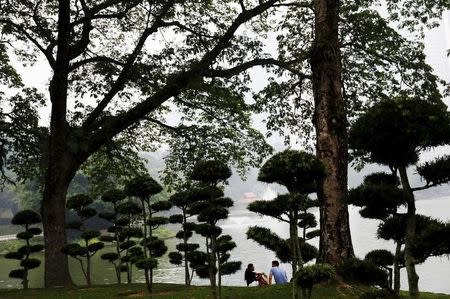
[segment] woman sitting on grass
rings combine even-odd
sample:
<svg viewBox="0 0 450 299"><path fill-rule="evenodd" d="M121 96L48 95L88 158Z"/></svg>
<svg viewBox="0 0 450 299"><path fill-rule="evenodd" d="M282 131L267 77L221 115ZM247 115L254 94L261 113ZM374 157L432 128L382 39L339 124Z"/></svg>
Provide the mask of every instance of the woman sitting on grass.
<svg viewBox="0 0 450 299"><path fill-rule="evenodd" d="M246 270L245 271L245 281L247 282L247 286L256 281L257 281L259 286L263 286L268 285L268 279L265 273L257 273L256 274L255 269L253 264L248 264L248 266Z"/></svg>

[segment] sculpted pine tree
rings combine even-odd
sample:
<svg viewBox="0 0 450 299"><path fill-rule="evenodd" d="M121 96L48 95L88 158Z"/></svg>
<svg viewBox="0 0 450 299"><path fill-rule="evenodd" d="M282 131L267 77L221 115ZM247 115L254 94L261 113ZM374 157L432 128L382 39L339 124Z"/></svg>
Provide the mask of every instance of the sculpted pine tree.
<svg viewBox="0 0 450 299"><path fill-rule="evenodd" d="M270 216L289 224L289 231L290 239L288 243L292 253L292 263L293 277L299 269L302 268L305 261L302 255L302 248L307 249L306 240L318 235L316 231L307 236L306 230L317 225L313 214L307 213L308 209L316 205L315 201L308 198L309 193L316 193L325 175L324 165L313 155L305 152L293 150L286 150L271 157L261 168L258 175L258 180L267 183L277 183L287 188L288 194L280 195L276 198L270 201L255 201L248 206L249 210L260 214ZM247 235L258 242L268 242L269 241L259 240L254 236L254 232L250 231ZM297 298L297 286L293 283L293 298ZM303 230L302 234L303 238L299 238L299 226Z"/></svg>
<svg viewBox="0 0 450 299"><path fill-rule="evenodd" d="M229 167L221 161L215 160L204 160L197 163L192 170L191 177L192 180L200 182L203 186L192 194L196 199L195 203L190 205L189 210L191 214L196 214L199 223L195 227L195 232L206 238L206 250L207 258L206 262L212 295L214 299L220 298L221 294L220 278L218 286L217 277L218 272L220 277L220 261L217 259L220 254L218 250L218 239L222 231L217 224L219 221L227 218L229 213L228 208L232 207L233 203L232 199L223 196L223 192L218 185L225 183L232 173Z"/></svg>
<svg viewBox="0 0 450 299"><path fill-rule="evenodd" d="M112 205L112 210L108 212L99 213L99 217L111 222L111 225L107 231L111 231L112 235L101 235L100 240L104 242L112 242L115 246L115 252L109 252L101 255L101 259L108 261L113 264L116 274L118 284L121 285L121 273L127 271L126 265L123 265L122 256L124 252L135 245L135 242L130 240L126 240L126 236L124 233L125 229L129 224L131 220L125 216L121 215L118 210L118 204L119 206L126 196L122 190L112 189L102 195L101 200Z"/></svg>
<svg viewBox="0 0 450 299"><path fill-rule="evenodd" d="M29 271L39 267L41 263L40 260L31 257L31 254L42 251L45 247L41 244L31 244L31 239L35 236L41 234L42 230L38 227L32 227L32 226L41 222L41 218L39 214L31 210L23 210L14 215L11 221L12 224L21 226L26 230L17 234L17 239L25 241L25 246L20 247L17 251L5 253L5 258L19 260L21 269L10 270L9 277L13 278L22 279L21 283L24 289L28 289L29 283Z"/></svg>
<svg viewBox="0 0 450 299"><path fill-rule="evenodd" d="M404 234L401 227L404 223L404 214L400 213L398 209L402 206L406 206L407 202L407 197L405 192L399 188L400 182L398 178L395 174L381 173L374 173L365 177L363 184L354 189L350 190L347 203L363 208L359 211L363 218L378 219L382 221L379 227L378 237L384 239L391 239L395 242L396 248L394 255L390 252L377 250L369 252L366 256L366 259L385 269L389 272L389 284L392 289L392 282L394 282L393 289L395 296L399 297L400 287L400 268L404 266L404 258L402 250L402 246L404 243ZM388 229L391 228L388 238L386 232L380 234L380 230ZM393 265L393 270L388 267Z"/></svg>
<svg viewBox="0 0 450 299"><path fill-rule="evenodd" d="M185 277L185 285L190 285L194 273L190 273L189 261L187 257L192 252L199 248L199 244L195 243L189 243L188 240L193 236L194 226L192 222L188 222L189 217L194 216L190 213L189 206L195 202L196 198L190 190L187 190L178 192L171 196L169 200L173 206L181 210L181 214L170 215L169 219L170 223L176 223L181 224L182 228L175 236L183 242L176 245L177 252L169 252L170 263L177 265L180 265L184 263Z"/></svg>
<svg viewBox="0 0 450 299"><path fill-rule="evenodd" d="M450 157L446 156L421 165L416 168L419 175L427 182L424 186L411 187L407 173L407 168L411 166L417 166L420 153L424 150L443 145L450 144L450 114L443 102L433 102L417 99L400 98L392 100L384 100L372 107L353 124L350 133L350 146L353 150L355 156L364 157L367 161L388 166L399 175L402 188L407 198L407 204L405 242L405 262L408 278L410 297L419 297L418 282L419 278L415 269L416 262L413 253L413 248L416 228L416 212L414 192L449 182Z"/></svg>
<svg viewBox="0 0 450 299"><path fill-rule="evenodd" d="M168 210L171 208L171 203L167 201L153 201L151 197L163 191L162 186L148 175L134 178L126 184L124 191L126 195L139 199L142 213L141 218L144 229L144 233L141 243L143 250L143 258L135 262L135 264L139 269L144 270L147 288L149 292L152 292L153 284L153 270L157 267L158 263L156 258L161 257L167 250L163 240L158 239L154 234L154 230L160 226L168 223L169 222L168 218L156 216L154 214L161 211Z"/></svg>

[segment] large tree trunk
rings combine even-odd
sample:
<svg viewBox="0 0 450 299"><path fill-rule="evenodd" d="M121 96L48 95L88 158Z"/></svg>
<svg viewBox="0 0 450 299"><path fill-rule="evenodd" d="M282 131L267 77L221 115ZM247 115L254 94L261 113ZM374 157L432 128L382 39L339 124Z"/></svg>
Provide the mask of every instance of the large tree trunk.
<svg viewBox="0 0 450 299"><path fill-rule="evenodd" d="M68 264L68 258L61 251L66 243L65 218L65 199L68 187L79 165L69 151L67 142L69 131L69 127L66 121L67 107L68 74L70 47L70 1L59 0L57 52L53 75L49 89L52 106L50 125L50 132L48 148L48 164L46 175L42 207L42 220L44 231L45 253L45 287L68 286L72 285Z"/></svg>
<svg viewBox="0 0 450 299"><path fill-rule="evenodd" d="M322 187L319 191L321 235L318 262L327 263L337 266L346 258L353 256L353 250L350 232L347 206L344 201L347 191L348 146L347 141L347 122L345 110L345 105L342 92L341 59L338 31L339 10L340 0L314 0L315 14L315 38L311 56L311 65L313 80L313 87L315 106L314 124L316 129L316 145L317 155L326 168L327 174Z"/></svg>
<svg viewBox="0 0 450 299"><path fill-rule="evenodd" d="M42 205L42 220L44 233L45 253L45 273L44 275L46 288L62 286L67 287L73 284L70 276L67 255L62 253L62 249L66 244L65 215L65 203L67 188L75 172L74 168L71 167L66 155L60 155L51 147L53 155L50 155L50 166L47 174Z"/></svg>
<svg viewBox="0 0 450 299"><path fill-rule="evenodd" d="M419 298L419 290L418 285L419 277L415 269L415 260L412 254L412 248L415 236L416 224L415 218L416 216L415 200L413 192L410 186L409 181L406 170L406 167L399 167L399 172L403 189L406 193L408 197L408 203L406 219L405 251L405 263L407 274L409 289L409 294L411 298Z"/></svg>

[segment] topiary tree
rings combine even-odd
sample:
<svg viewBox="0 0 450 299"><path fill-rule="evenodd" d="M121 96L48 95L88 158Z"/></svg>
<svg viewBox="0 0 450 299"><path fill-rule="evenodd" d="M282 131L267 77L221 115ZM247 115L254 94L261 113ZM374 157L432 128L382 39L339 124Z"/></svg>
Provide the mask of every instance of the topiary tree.
<svg viewBox="0 0 450 299"><path fill-rule="evenodd" d="M405 215L398 212L399 207L406 205L408 200L405 192L399 188L400 181L396 175L382 172L371 174L365 177L363 184L349 191L347 202L356 206L361 207L360 213L363 218L376 219L383 221L380 225L387 227L395 225L394 235L389 235L388 239L392 239L396 245L395 254L392 263L389 257L393 253L376 250L367 256L373 262L389 272L389 287L392 288L392 269L387 266L393 265L394 279L393 277L394 284L393 288L395 296L399 297L400 285L400 269L404 262L402 247L404 243L404 233L401 234L397 233L405 230L397 227L400 223L404 224ZM378 238L384 238L382 235L378 234Z"/></svg>
<svg viewBox="0 0 450 299"><path fill-rule="evenodd" d="M231 256L229 252L235 248L236 248L236 243L232 239L231 235L222 235L217 238L216 251L217 249L218 281L219 299L221 296L222 276L226 275L230 275L235 273L241 269L242 263L241 261L228 261Z"/></svg>
<svg viewBox="0 0 450 299"><path fill-rule="evenodd" d="M12 224L22 226L25 230L16 235L17 239L24 240L26 245L20 247L17 251L5 253L5 258L19 260L21 268L10 271L9 277L14 278L21 279L22 283L23 289L28 289L29 284L28 275L29 270L35 269L40 266L41 262L40 260L30 257L32 253L41 252L45 247L41 244L31 244L31 240L34 236L42 233L42 230L38 227L30 227L41 222L41 218L39 214L31 210L23 210L14 215L11 221Z"/></svg>
<svg viewBox="0 0 450 299"><path fill-rule="evenodd" d="M63 253L64 253L76 259L80 262L80 266L86 281L88 287L91 287L92 257L100 250L104 247L104 243L99 241L93 241L101 235L100 231L88 229L85 225L86 220L96 215L96 210L88 206L94 202L90 196L83 194L78 194L69 198L66 204L67 209L75 211L79 218L79 221L69 222L66 227L69 229L77 230L81 232L80 238L83 245L76 243L67 244L63 249ZM86 269L84 265L83 259L85 259Z"/></svg>
<svg viewBox="0 0 450 299"><path fill-rule="evenodd" d="M393 278L393 268L389 266L393 266L396 258L390 251L381 249L376 249L378 250L373 250L366 254L364 260L372 263L388 271L389 275L388 287L391 291L392 290ZM399 275L397 279L400 279ZM395 296L398 296L397 292Z"/></svg>
<svg viewBox="0 0 450 299"><path fill-rule="evenodd" d="M197 199L187 190L178 192L171 196L169 200L173 206L181 210L181 214L170 215L169 220L170 223L178 223L182 225L182 229L176 235L177 238L183 242L176 245L177 252L169 252L169 262L175 265L180 265L184 263L185 275L185 285L190 285L194 273L190 274L189 263L187 256L189 253L199 249L199 244L195 243L189 243L188 240L193 236L194 226L188 222L188 218L192 216L189 212L189 206Z"/></svg>
<svg viewBox="0 0 450 299"><path fill-rule="evenodd" d="M195 226L195 232L205 237L206 242L207 258L206 262L212 295L214 299L220 298L221 292L221 286L217 292L217 273L219 268L217 243L217 239L221 233L221 229L217 225L218 221L228 218L228 208L233 207L233 201L229 198L223 197L223 193L218 186L226 181L231 175L231 171L229 167L221 161L215 160L205 160L197 163L192 169L191 179L199 182L204 187L194 190L192 196L196 198L195 203L190 205L189 209L189 213L197 215L197 219L201 224ZM196 273L202 278L205 266L201 261L197 261Z"/></svg>
<svg viewBox="0 0 450 299"><path fill-rule="evenodd" d="M363 115L356 120L349 133L349 143L354 155L367 161L388 166L399 175L402 187L407 196L406 230L405 239L405 262L408 278L410 297L418 297L419 292L418 285L419 278L415 269L415 261L412 253L415 235L415 201L414 192L442 184L450 181L450 157L446 156L422 165L417 165L421 151L443 145L450 144L450 114L444 104L439 100L434 99L433 102L424 100L404 98L400 98L392 100L384 100L376 104ZM406 169L410 166L417 166L417 172L426 182L425 186L411 187Z"/></svg>
<svg viewBox="0 0 450 299"><path fill-rule="evenodd" d="M118 224L123 224L127 223L126 225L122 226L118 235L119 240L126 245L119 246L123 253L121 260L122 262L121 271L126 271L127 275L127 282L132 283L133 266L138 259L143 257L143 249L138 245L136 245L137 240L143 239L143 232L141 227L136 225L137 220L139 219L142 213L142 210L137 203L131 201L127 201L117 205L117 211L122 217L118 219L124 219L125 221ZM111 227L109 231L114 233L116 231ZM129 246L133 243L132 247Z"/></svg>
<svg viewBox="0 0 450 299"><path fill-rule="evenodd" d="M316 265L311 265L300 268L294 277L295 283L301 290L302 295L302 299L309 299L311 298L313 286L316 284L327 281L335 277L335 271L334 267L328 264L314 264Z"/></svg>
<svg viewBox="0 0 450 299"><path fill-rule="evenodd" d="M122 190L114 189L106 191L101 197L101 201L112 204L112 211L100 213L99 217L111 222L112 225L107 229L113 235L104 235L100 237L100 240L104 242L112 242L115 246L115 252L108 252L101 255L101 259L111 262L115 270L118 284L121 285L121 273L127 271L127 267L122 262L122 256L124 252L136 244L133 240L126 240L126 237L123 233L124 229L128 226L131 220L127 217L120 214L117 207L126 197Z"/></svg>
<svg viewBox="0 0 450 299"><path fill-rule="evenodd" d="M134 263L139 269L144 270L147 288L149 292L152 292L153 282L153 271L158 265L156 258L161 257L167 250L163 240L159 240L157 237L153 236L153 231L160 226L169 223L168 219L164 217L156 217L152 214L171 208L171 203L167 201L152 202L152 197L162 191L163 189L161 185L148 175L136 177L127 183L124 190L126 195L140 199L142 216L141 217L144 228L144 234L140 244L143 248L143 257Z"/></svg>
<svg viewBox="0 0 450 299"><path fill-rule="evenodd" d="M311 200L308 195L317 191L322 179L325 177L325 171L321 162L313 155L302 151L292 150L286 150L273 156L261 167L257 180L268 183L277 183L286 187L289 193L277 196L275 199L268 201L255 201L248 206L249 210L258 214L272 217L281 221L289 224L289 228L290 236L288 245L291 249L291 260L293 275L302 267L305 261L302 255L301 247L308 248L309 246L303 244L307 240L320 235L320 231L316 230L307 234L307 230L316 226L317 222L313 214L308 212L309 209L318 205L318 201ZM255 236L254 240L263 245L272 243L271 241L258 238L262 235L254 234L254 231L246 235L251 238ZM298 297L297 290L294 279L292 294L294 298ZM299 238L298 227L302 228L303 234L303 238ZM270 233L265 235L270 237Z"/></svg>

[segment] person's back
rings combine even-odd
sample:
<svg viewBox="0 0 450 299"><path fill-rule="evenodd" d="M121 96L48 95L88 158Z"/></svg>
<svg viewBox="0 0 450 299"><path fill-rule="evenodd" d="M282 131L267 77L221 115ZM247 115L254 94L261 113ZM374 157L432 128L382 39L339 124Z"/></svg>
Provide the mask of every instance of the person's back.
<svg viewBox="0 0 450 299"><path fill-rule="evenodd" d="M272 276L274 279L276 284L284 284L288 283L287 279L287 275L285 270L281 268L279 268L279 264L278 261L273 261L272 264L272 268L270 269L269 280L270 285L272 282Z"/></svg>

